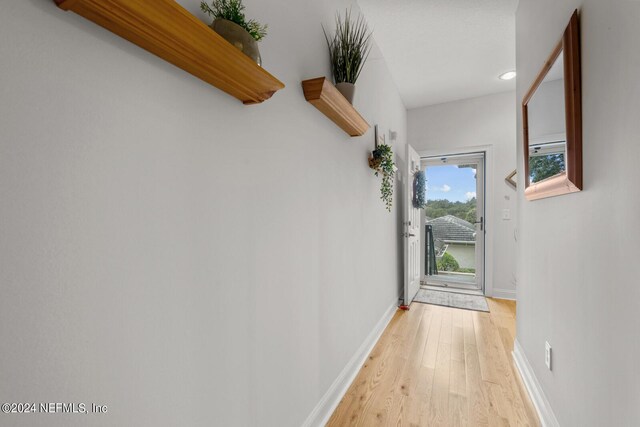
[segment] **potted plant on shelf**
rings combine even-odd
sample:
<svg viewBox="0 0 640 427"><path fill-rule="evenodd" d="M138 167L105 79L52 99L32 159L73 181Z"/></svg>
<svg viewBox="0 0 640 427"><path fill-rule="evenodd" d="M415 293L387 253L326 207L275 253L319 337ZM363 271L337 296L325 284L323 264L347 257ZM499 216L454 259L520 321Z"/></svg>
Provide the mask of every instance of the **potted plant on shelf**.
<svg viewBox="0 0 640 427"><path fill-rule="evenodd" d="M245 6L243 5L242 0L213 0L210 7L205 1L201 1L201 10L214 18L210 26L215 32L255 61L259 65L261 65L261 58L257 43L266 36L267 25L263 25L254 20L247 20L244 13Z"/></svg>
<svg viewBox="0 0 640 427"><path fill-rule="evenodd" d="M394 176L397 170L393 158L393 152L390 145L383 143L381 144L377 144L375 149L369 159L369 167L375 171L375 176L382 175L381 192L381 198L384 202L387 210L390 212L392 208Z"/></svg>
<svg viewBox="0 0 640 427"><path fill-rule="evenodd" d="M323 28L330 55L331 69L336 87L350 103L353 103L353 99L355 92L355 83L359 76L370 52L371 46L371 37L372 33L368 30L367 24L361 14L356 19L352 21L350 10L346 10L344 20L339 13L336 16L336 33L331 39Z"/></svg>

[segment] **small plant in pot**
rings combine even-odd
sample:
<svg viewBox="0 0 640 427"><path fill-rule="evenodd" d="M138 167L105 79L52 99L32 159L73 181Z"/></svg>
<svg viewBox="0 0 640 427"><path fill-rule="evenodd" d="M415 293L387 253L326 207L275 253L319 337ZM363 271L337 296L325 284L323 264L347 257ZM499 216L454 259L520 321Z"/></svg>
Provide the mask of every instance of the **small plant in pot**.
<svg viewBox="0 0 640 427"><path fill-rule="evenodd" d="M339 13L336 16L336 33L331 39L323 28L329 51L332 72L337 89L341 92L350 103L353 103L353 99L355 92L355 83L359 76L370 52L371 46L371 34L364 19L361 14L353 21L350 10L345 10L344 20Z"/></svg>
<svg viewBox="0 0 640 427"><path fill-rule="evenodd" d="M381 191L381 198L385 203L386 208L390 213L393 200L393 192L394 176L397 169L393 160L394 155L390 145L384 143L376 146L376 147L369 159L369 167L374 170L376 176L382 176Z"/></svg>
<svg viewBox="0 0 640 427"><path fill-rule="evenodd" d="M245 6L243 5L242 0L213 0L210 7L205 1L201 1L201 10L206 13L214 19L210 26L215 32L255 61L259 65L261 65L261 58L257 43L266 36L267 25L263 25L254 20L247 20L244 13Z"/></svg>

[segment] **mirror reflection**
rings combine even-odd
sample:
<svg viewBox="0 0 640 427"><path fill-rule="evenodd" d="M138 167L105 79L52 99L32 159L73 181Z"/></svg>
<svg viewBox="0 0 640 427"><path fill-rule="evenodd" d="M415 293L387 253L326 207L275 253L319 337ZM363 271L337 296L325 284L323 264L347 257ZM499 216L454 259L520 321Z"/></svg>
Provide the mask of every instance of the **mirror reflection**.
<svg viewBox="0 0 640 427"><path fill-rule="evenodd" d="M528 104L529 159L529 177L530 183L536 183L565 172L566 168L566 134L564 77L563 56L561 51L553 65L532 97Z"/></svg>

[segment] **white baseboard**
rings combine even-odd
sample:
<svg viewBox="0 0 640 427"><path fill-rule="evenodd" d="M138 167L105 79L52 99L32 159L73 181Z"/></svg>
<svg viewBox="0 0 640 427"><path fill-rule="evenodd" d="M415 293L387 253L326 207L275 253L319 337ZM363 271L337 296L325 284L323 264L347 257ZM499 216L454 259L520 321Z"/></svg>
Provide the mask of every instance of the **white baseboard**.
<svg viewBox="0 0 640 427"><path fill-rule="evenodd" d="M514 343L513 356L516 366L519 371L521 376L538 414L542 427L559 427L559 423L553 412L549 402L546 397L521 347L517 340Z"/></svg>
<svg viewBox="0 0 640 427"><path fill-rule="evenodd" d="M325 426L341 400L355 378L363 364L382 334L397 310L397 302L393 302L395 303L389 307L362 344L332 384L302 425L304 427L316 427Z"/></svg>
<svg viewBox="0 0 640 427"><path fill-rule="evenodd" d="M493 288L491 297L496 298L503 299L516 300L516 290L503 289L499 289Z"/></svg>

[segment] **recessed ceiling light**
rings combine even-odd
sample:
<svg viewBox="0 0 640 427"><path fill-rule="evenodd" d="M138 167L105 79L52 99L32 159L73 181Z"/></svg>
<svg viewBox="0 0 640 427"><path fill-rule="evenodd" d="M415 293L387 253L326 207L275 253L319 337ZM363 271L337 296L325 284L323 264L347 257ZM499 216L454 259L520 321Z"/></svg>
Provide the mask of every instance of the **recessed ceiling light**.
<svg viewBox="0 0 640 427"><path fill-rule="evenodd" d="M499 76L499 79L504 80L510 80L516 77L516 72L514 71L509 71L504 73Z"/></svg>

